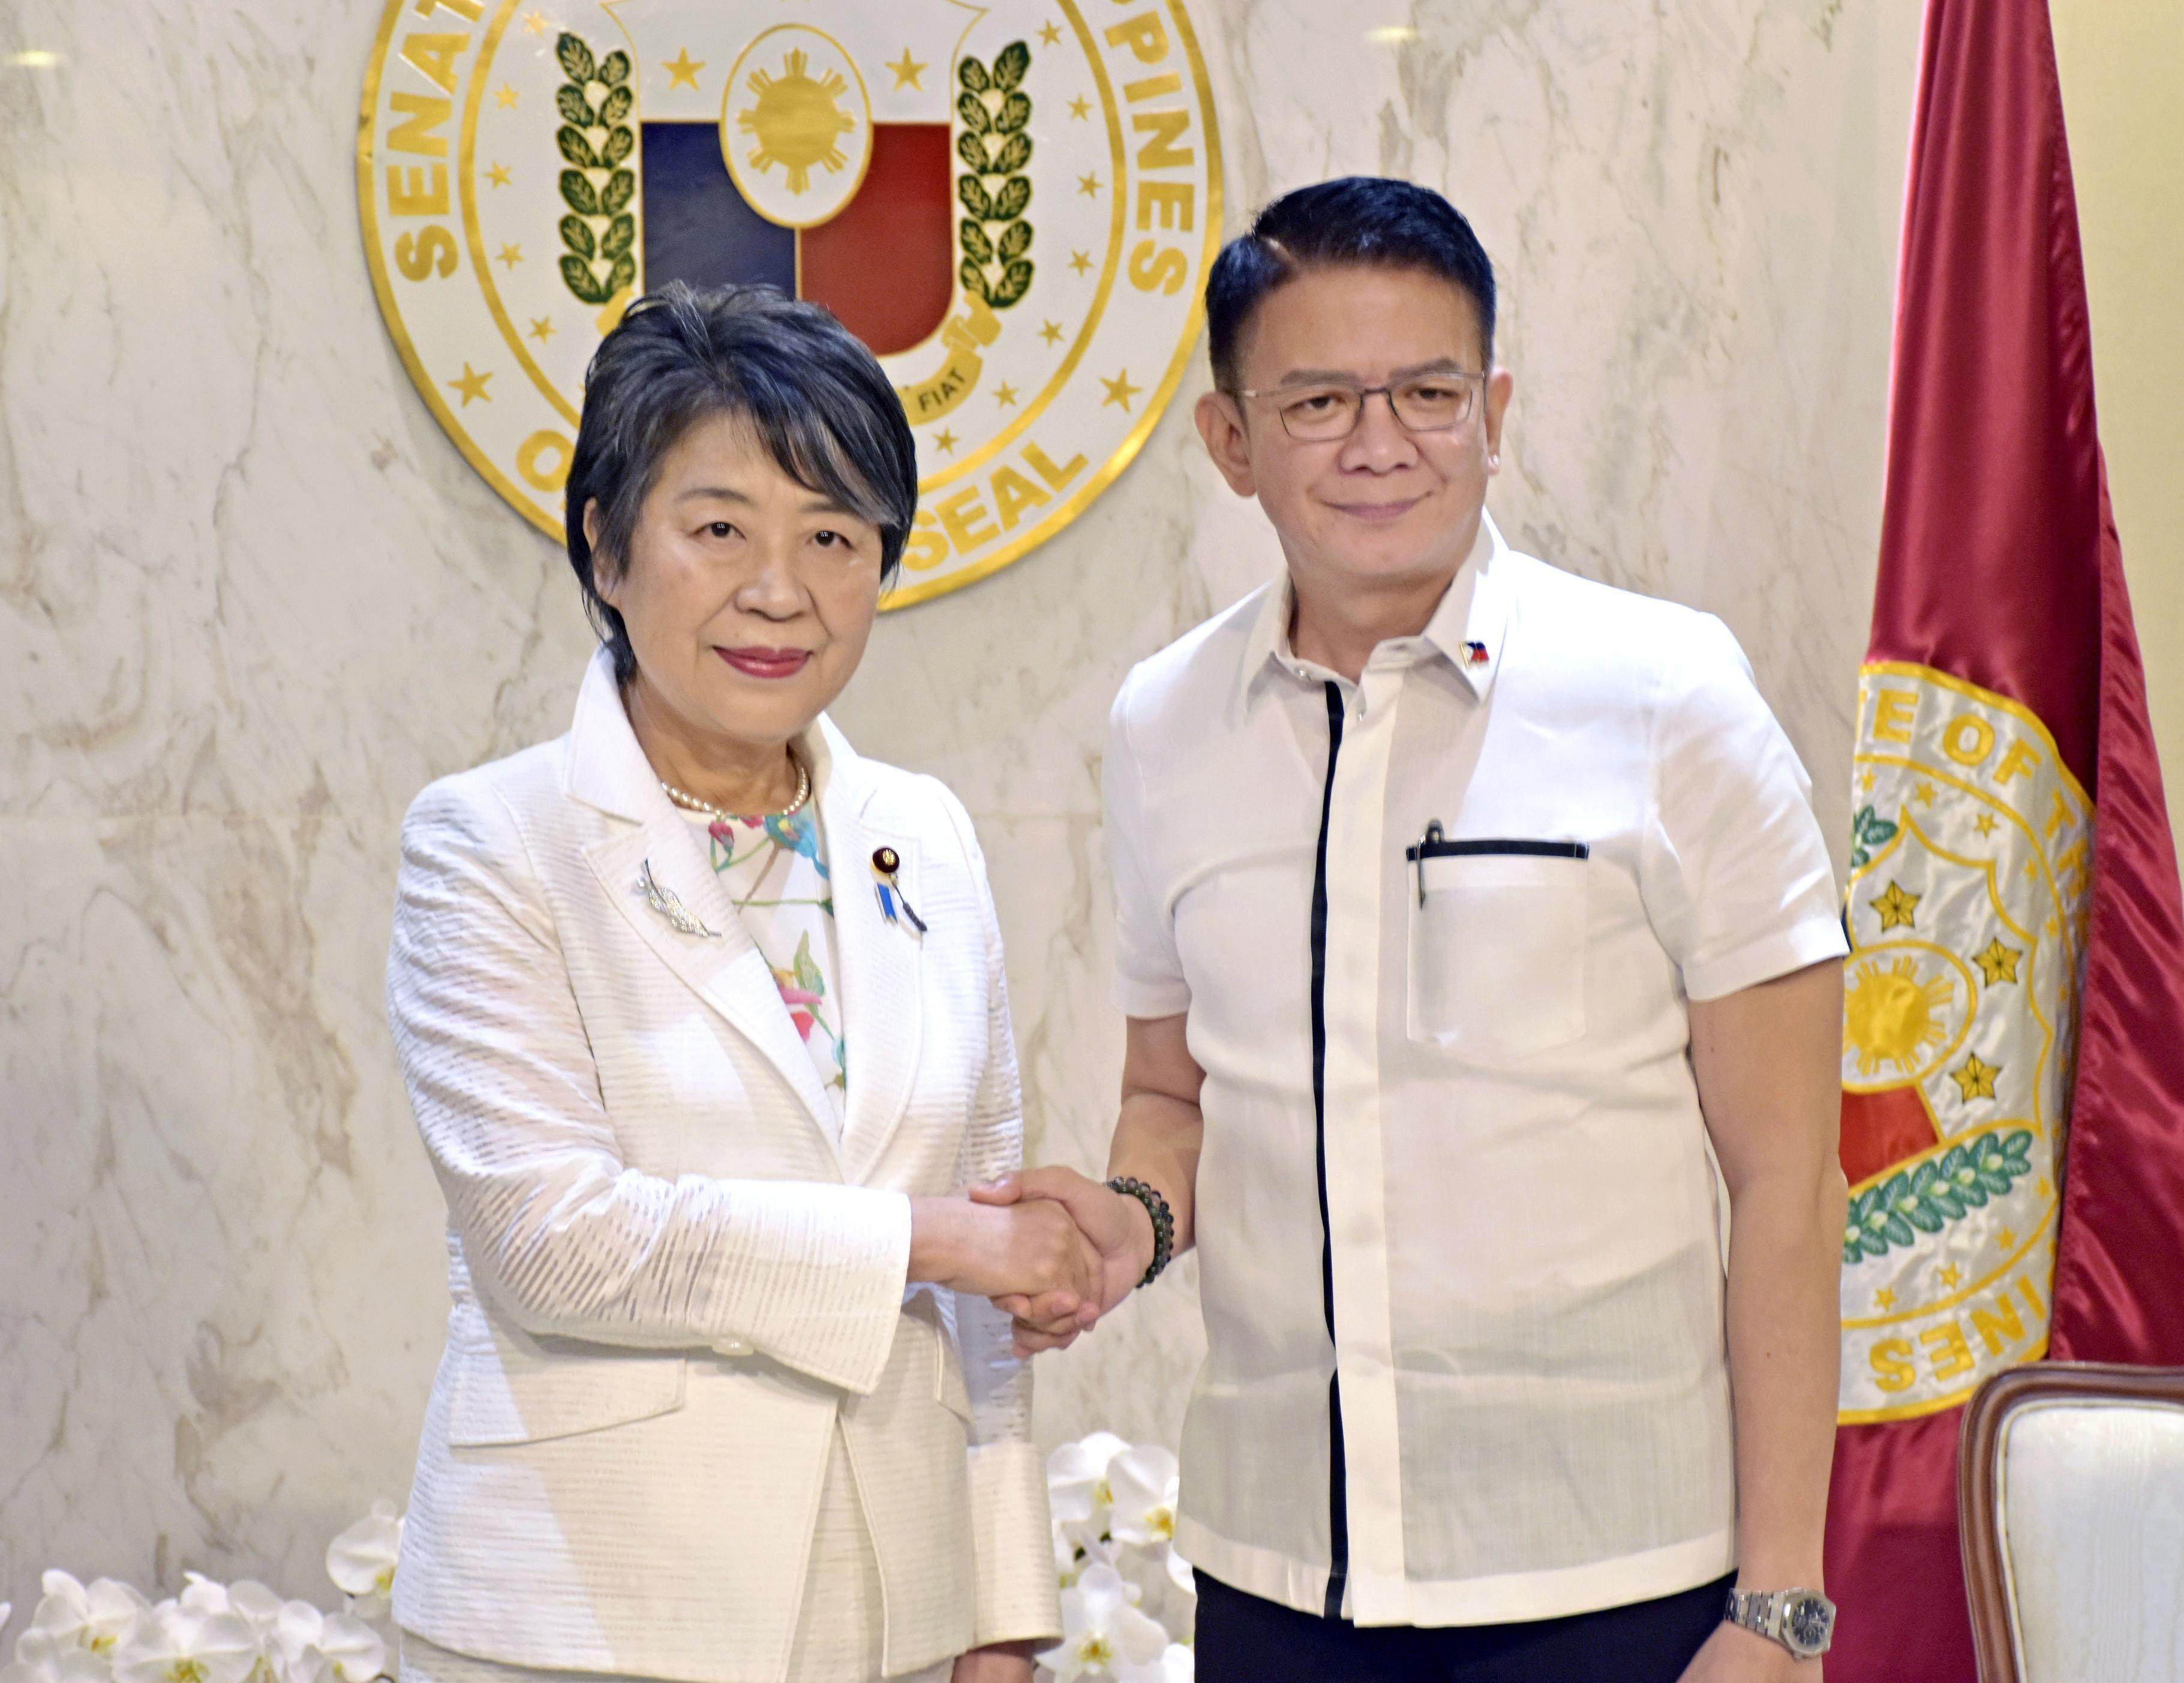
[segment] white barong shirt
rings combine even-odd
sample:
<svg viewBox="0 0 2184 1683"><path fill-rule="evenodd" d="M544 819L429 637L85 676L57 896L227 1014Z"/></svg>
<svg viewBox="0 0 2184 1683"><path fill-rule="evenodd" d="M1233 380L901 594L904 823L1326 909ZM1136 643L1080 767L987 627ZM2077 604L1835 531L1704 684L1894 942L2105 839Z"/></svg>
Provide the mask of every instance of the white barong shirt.
<svg viewBox="0 0 2184 1683"><path fill-rule="evenodd" d="M1290 652L1287 581L1263 588L1134 669L1114 705L1104 779L1119 928L1119 1004L1135 1018L1187 1014L1188 1047L1206 1074L1195 1230L1208 1347L1183 1430L1179 1552L1214 1576L1256 1597L1369 1624L1475 1624L1556 1617L1685 1591L1732 1569L1736 1510L1724 1335L1723 1213L1688 1053L1688 1007L1845 953L1835 884L1802 769L1729 631L1713 616L1587 582L1511 550L1485 518L1479 539L1422 637L1382 643L1355 685Z"/></svg>

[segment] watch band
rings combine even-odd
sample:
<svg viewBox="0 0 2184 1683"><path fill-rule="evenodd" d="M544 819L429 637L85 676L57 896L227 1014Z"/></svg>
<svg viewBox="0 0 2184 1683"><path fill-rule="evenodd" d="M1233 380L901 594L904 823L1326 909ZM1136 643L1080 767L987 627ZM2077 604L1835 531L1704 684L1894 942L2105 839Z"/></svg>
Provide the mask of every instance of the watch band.
<svg viewBox="0 0 2184 1683"><path fill-rule="evenodd" d="M1727 1593L1724 1619L1779 1643L1798 1658L1815 1658L1826 1652L1831 1642L1836 1609L1832 1602L1819 1592L1801 1588L1769 1591L1741 1591L1732 1587Z"/></svg>
<svg viewBox="0 0 2184 1683"><path fill-rule="evenodd" d="M1166 1199L1157 1190L1133 1177L1116 1177L1105 1183L1110 1190L1137 1200L1145 1208L1154 1229L1155 1248L1150 1265L1137 1285L1140 1288L1149 1285L1164 1270L1172 1258L1174 1226L1173 1215Z"/></svg>

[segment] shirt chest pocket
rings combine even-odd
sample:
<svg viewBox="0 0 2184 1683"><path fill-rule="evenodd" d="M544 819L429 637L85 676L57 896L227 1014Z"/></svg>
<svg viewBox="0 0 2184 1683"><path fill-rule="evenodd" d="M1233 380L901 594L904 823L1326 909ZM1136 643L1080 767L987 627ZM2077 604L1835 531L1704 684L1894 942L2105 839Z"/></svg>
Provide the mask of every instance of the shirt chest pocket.
<svg viewBox="0 0 2184 1683"><path fill-rule="evenodd" d="M1440 1044L1468 1058L1503 1062L1546 1050L1579 1039L1584 1034L1589 847L1582 842L1524 839L1446 839L1435 824L1410 852L1407 1028L1412 1040Z"/></svg>

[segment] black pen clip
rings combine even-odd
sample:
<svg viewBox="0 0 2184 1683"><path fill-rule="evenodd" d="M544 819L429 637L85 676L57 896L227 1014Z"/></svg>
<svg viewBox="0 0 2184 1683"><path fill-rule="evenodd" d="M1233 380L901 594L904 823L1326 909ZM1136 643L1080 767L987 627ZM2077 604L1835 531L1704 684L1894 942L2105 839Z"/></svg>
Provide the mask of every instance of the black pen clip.
<svg viewBox="0 0 2184 1683"><path fill-rule="evenodd" d="M1416 867L1418 904L1422 908L1426 901L1424 879L1424 863L1429 850L1438 846L1445 839L1445 831L1440 820L1429 821L1418 843L1409 851Z"/></svg>

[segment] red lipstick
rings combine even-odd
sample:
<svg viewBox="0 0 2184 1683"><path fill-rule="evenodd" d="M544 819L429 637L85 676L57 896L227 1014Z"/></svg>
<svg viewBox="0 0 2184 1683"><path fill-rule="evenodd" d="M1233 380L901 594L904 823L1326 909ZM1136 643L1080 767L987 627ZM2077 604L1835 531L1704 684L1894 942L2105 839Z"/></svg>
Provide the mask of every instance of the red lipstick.
<svg viewBox="0 0 2184 1683"><path fill-rule="evenodd" d="M771 680L789 678L801 671L811 657L811 651L802 649L752 646L726 648L715 645L715 652L732 667L749 677Z"/></svg>

